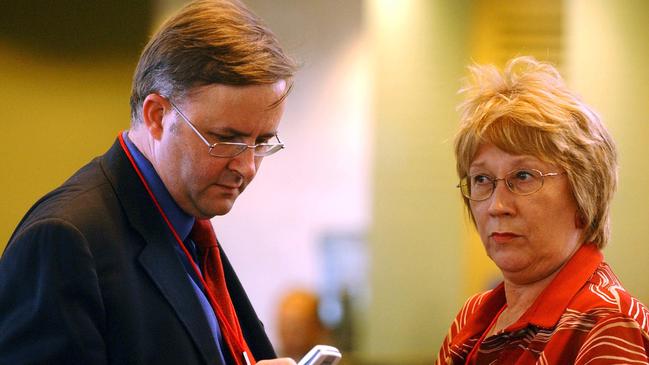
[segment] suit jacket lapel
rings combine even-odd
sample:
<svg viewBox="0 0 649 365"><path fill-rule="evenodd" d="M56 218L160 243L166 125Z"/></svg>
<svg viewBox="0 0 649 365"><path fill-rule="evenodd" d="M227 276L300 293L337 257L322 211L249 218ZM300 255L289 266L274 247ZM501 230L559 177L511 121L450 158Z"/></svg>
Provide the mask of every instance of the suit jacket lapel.
<svg viewBox="0 0 649 365"><path fill-rule="evenodd" d="M173 247L178 244L154 205L117 140L109 151L102 158L101 165L109 179L126 214L133 227L143 238L146 244L138 259L145 270L175 311L207 363L212 363L219 358L217 348L200 304L183 266Z"/></svg>

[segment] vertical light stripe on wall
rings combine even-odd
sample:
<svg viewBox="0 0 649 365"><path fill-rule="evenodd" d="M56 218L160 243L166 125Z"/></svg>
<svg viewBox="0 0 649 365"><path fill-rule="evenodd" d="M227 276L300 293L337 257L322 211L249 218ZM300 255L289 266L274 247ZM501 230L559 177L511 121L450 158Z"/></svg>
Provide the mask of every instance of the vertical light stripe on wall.
<svg viewBox="0 0 649 365"><path fill-rule="evenodd" d="M416 0L409 1L367 0L366 5L369 31L373 47L374 77L374 179L373 222L370 231L371 271L371 303L368 311L361 350L373 358L393 359L398 363L407 363L406 357L433 358L453 317L461 304L462 269L460 263L462 220L461 201L455 186L457 182L452 151L452 138L457 126L456 106L459 99L456 93L464 68L468 61L467 48L468 2Z"/></svg>
<svg viewBox="0 0 649 365"><path fill-rule="evenodd" d="M605 257L628 290L646 304L649 303L649 272L647 268L649 257L649 153L649 71L647 66L649 58L649 23L646 18L649 13L649 2L640 0L618 1L594 0L575 0L566 2L567 22L567 43L566 66L568 81L600 115L616 140L619 154L619 187L612 205L612 234L610 244L604 251Z"/></svg>

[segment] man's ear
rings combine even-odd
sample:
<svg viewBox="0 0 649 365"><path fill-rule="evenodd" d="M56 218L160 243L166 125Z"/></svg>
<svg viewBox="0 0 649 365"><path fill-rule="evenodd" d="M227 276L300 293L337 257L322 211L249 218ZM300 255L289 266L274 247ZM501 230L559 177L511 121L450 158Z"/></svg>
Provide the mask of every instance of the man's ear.
<svg viewBox="0 0 649 365"><path fill-rule="evenodd" d="M169 109L170 107L169 101L165 98L157 94L154 93L147 95L143 102L142 109L142 121L144 125L154 139L159 140L162 136L164 128L163 121L165 115L165 111Z"/></svg>

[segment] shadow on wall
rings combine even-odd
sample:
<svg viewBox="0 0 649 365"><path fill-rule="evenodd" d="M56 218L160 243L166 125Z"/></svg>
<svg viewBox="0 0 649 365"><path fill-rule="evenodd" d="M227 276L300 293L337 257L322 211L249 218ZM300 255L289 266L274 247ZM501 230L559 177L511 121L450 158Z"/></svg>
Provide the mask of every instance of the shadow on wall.
<svg viewBox="0 0 649 365"><path fill-rule="evenodd" d="M143 45L150 30L153 0L117 0L111 1L87 0L74 0L58 2L43 0L31 0L29 1L9 1L3 2L0 18L0 38L37 53L48 56L59 56L67 59L96 55L117 54L138 54Z"/></svg>
<svg viewBox="0 0 649 365"><path fill-rule="evenodd" d="M0 253L19 220L38 198L54 188L93 157L104 152L115 138L119 130L127 128L129 124L129 99L131 78L139 53L148 38L152 16L152 1L89 1L75 0L59 2L35 0L31 1L4 1L0 13L0 97L3 103L0 130L4 142L0 145L4 176L9 177L0 181L0 188L7 193L0 206Z"/></svg>

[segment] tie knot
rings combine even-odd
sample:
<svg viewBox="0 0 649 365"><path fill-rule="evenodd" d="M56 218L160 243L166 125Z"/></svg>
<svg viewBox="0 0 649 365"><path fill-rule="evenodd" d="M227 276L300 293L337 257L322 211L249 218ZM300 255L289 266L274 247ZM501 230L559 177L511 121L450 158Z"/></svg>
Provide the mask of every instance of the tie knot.
<svg viewBox="0 0 649 365"><path fill-rule="evenodd" d="M211 224L209 220L196 219L194 224L190 233L190 237L195 243L199 248L203 249L217 246L217 240Z"/></svg>

